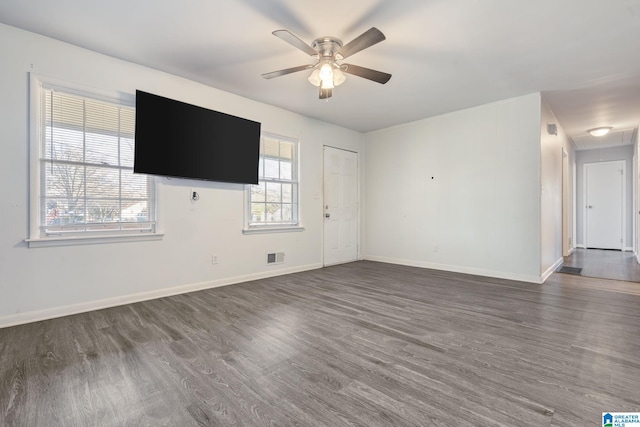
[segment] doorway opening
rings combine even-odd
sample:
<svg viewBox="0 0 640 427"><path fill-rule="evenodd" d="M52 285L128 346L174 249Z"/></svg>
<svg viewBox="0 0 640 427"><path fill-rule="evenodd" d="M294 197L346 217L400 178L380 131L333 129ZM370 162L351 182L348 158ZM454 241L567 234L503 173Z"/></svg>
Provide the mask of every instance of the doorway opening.
<svg viewBox="0 0 640 427"><path fill-rule="evenodd" d="M563 267L582 269L577 274L584 276L618 280L640 282L640 267L634 253L635 230L633 224L633 206L634 200L632 175L627 174L633 164L633 146L605 149L576 151L574 167L574 222L575 226L573 251L567 255L565 250Z"/></svg>

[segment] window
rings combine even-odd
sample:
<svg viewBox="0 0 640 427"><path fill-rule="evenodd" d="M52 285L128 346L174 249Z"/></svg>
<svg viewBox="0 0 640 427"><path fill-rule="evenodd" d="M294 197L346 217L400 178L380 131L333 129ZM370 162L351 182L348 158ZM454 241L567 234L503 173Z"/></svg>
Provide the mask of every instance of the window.
<svg viewBox="0 0 640 427"><path fill-rule="evenodd" d="M69 89L44 83L34 78L32 100L36 104L32 113L32 188L31 241L95 237L134 236L143 233L155 233L155 207L153 177L133 173L135 117L135 107L120 100L108 100L95 97Z"/></svg>
<svg viewBox="0 0 640 427"><path fill-rule="evenodd" d="M251 185L248 193L249 217L248 222L249 228L271 227L286 228L296 228L299 224L298 179L297 141L263 133L260 141L259 181L258 185Z"/></svg>

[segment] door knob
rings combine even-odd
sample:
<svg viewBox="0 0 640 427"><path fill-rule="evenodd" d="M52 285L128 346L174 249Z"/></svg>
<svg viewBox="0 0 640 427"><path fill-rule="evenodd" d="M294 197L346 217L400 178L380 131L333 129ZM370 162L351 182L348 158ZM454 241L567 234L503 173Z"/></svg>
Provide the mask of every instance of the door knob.
<svg viewBox="0 0 640 427"><path fill-rule="evenodd" d="M325 213L325 218L330 218L330 213Z"/></svg>
<svg viewBox="0 0 640 427"><path fill-rule="evenodd" d="M592 205L590 205L586 206L590 209L592 209Z"/></svg>

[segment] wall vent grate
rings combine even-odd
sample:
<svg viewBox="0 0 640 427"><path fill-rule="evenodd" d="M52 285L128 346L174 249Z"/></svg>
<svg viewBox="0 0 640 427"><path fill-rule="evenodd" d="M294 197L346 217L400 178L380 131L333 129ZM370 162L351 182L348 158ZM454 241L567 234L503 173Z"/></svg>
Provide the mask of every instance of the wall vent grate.
<svg viewBox="0 0 640 427"><path fill-rule="evenodd" d="M284 263L284 252L270 252L272 253L267 253L267 263L268 265L275 264L279 264Z"/></svg>

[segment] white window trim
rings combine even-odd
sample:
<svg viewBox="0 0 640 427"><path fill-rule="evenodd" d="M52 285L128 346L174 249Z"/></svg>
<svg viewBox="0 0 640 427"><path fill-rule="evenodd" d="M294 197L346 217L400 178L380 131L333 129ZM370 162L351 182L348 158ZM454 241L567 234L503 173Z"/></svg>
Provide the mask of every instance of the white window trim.
<svg viewBox="0 0 640 427"><path fill-rule="evenodd" d="M301 232L305 230L305 228L299 225L286 226L278 225L263 225L259 226L254 226L250 228L246 228L242 230L242 233L246 235L257 234L284 233L291 232Z"/></svg>
<svg viewBox="0 0 640 427"><path fill-rule="evenodd" d="M90 96L95 99L131 105L135 105L135 95L121 92L112 92L86 87L30 73L29 97L30 101L30 157L29 161L30 169L30 183L29 188L30 192L29 237L24 240L30 248L57 246L65 246L107 243L157 240L163 239L164 234L159 232L158 211L158 197L157 182L154 186L155 231L142 231L138 230L113 232L89 232L71 236L58 236L54 235L45 237L41 236L39 211L40 213L40 144L42 135L41 116L41 91L44 85L63 88L65 92L78 94L82 96Z"/></svg>
<svg viewBox="0 0 640 427"><path fill-rule="evenodd" d="M126 242L134 242L158 240L162 240L165 234L148 232L149 233L144 233L121 235L115 235L111 234L103 236L88 236L58 237L60 236L32 239L25 239L30 248L48 247L57 246L68 246Z"/></svg>
<svg viewBox="0 0 640 427"><path fill-rule="evenodd" d="M296 172L298 211L298 219L297 223L288 225L286 224L271 224L249 225L251 216L251 185L245 185L245 192L244 227L242 231L244 235L280 233L297 232L301 232L305 230L302 219L302 206L300 194L301 182L300 171L301 145L298 139L270 132L262 131L261 138L265 136L284 140L296 142Z"/></svg>

